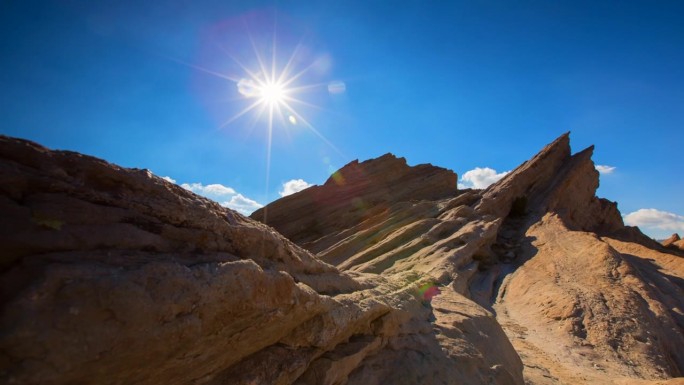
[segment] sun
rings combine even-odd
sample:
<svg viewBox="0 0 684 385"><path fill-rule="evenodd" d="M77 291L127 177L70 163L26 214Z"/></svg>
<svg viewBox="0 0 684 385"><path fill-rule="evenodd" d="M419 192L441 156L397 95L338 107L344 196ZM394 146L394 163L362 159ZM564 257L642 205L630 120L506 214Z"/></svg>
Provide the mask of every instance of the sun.
<svg viewBox="0 0 684 385"><path fill-rule="evenodd" d="M281 105L285 102L287 95L287 91L284 84L276 82L268 82L263 84L258 87L258 97L260 98L261 102L271 107Z"/></svg>
<svg viewBox="0 0 684 385"><path fill-rule="evenodd" d="M297 46L283 65L279 66L276 59L275 38L271 47L271 59L270 63L262 57L254 44L252 45L254 56L258 65L250 68L233 56L229 55L232 60L242 69L243 75L238 78L227 78L234 83L241 98L251 102L244 108L222 124L220 128L224 127L252 111L256 117L253 123L265 116L267 136L267 158L270 163L270 150L274 127L298 126L302 126L307 128L335 151L341 154L343 153L320 132L298 111L298 107L322 108L304 100L298 95L304 92L314 90L322 87L327 88L329 83L298 84L305 74L317 66L317 62L308 63L302 68L296 68L297 56L302 48L301 44Z"/></svg>
<svg viewBox="0 0 684 385"><path fill-rule="evenodd" d="M279 129L287 131L289 127L306 128L339 154L343 153L315 127L305 116L304 111L318 110L327 111L320 106L307 100L323 90L332 93L339 93L339 86L333 89L330 82L311 82L306 80L310 75L319 76L329 64L327 55L311 58L310 49L303 44L304 37L290 49L279 48L275 26L271 35L271 41L254 38L246 23L246 32L243 37L244 44L238 44L242 49L232 50L218 44L228 61L229 72L220 72L189 63L182 63L198 70L230 82L231 94L235 93L231 100L243 105L216 129L223 129L247 115L252 115L249 125L250 132L257 123L264 123L267 143L267 164L270 164L270 155L274 131ZM256 36L265 36L263 32Z"/></svg>
<svg viewBox="0 0 684 385"><path fill-rule="evenodd" d="M273 19L273 30L268 29L270 15L262 17L258 14L240 19L240 26L231 22L225 24L229 30L225 30L223 24L211 41L211 54L208 58L212 68L176 60L180 63L225 81L225 99L228 103L229 117L215 129L220 131L239 121L238 129L243 129L250 134L257 125L264 134L266 154L265 186L268 197L273 141L283 137L275 133L284 133L290 139L292 133L310 132L341 156L347 158L312 122L317 113L329 111L319 103L325 104L324 94L338 94L346 91L342 81L329 82L321 78L332 67L329 53L317 53L306 34L297 39L290 31L277 28L279 24ZM261 28L256 30L250 29L251 19ZM216 54L215 48L219 49L220 56Z"/></svg>

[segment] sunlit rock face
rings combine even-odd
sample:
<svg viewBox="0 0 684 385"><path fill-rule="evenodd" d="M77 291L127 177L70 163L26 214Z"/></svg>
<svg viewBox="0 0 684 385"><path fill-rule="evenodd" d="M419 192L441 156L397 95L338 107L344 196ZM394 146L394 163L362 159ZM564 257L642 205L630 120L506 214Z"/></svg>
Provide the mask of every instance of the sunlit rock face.
<svg viewBox="0 0 684 385"><path fill-rule="evenodd" d="M663 240L661 243L663 246L675 251L684 251L684 242L677 233L675 233L667 239Z"/></svg>
<svg viewBox="0 0 684 385"><path fill-rule="evenodd" d="M592 148L572 154L567 133L486 190L456 190L456 173L430 165L407 166L406 160L389 155L345 166L323 184L281 199L252 215L268 225L243 216L155 176L146 170L128 169L73 152L53 151L27 141L0 136L0 234L1 256L0 383L27 384L517 384L675 384L684 370L684 264L680 253L653 242L634 228L625 227L615 204L594 196L599 180L591 159Z"/></svg>
<svg viewBox="0 0 684 385"><path fill-rule="evenodd" d="M392 276L339 271L267 227L142 170L122 168L99 159L71 152L50 150L25 140L0 137L0 223L2 310L0 314L0 383L15 384L408 384L474 383L523 384L521 361L492 314L456 292L440 293L428 276L409 271ZM396 183L416 175L400 171L386 180ZM455 174L445 172L451 189L455 189ZM434 198L445 193L425 191Z"/></svg>
<svg viewBox="0 0 684 385"><path fill-rule="evenodd" d="M387 199L352 216L341 210L323 215L318 208L303 209L315 201L316 189L312 188L267 206L253 217L262 219L263 212L269 213L265 221L281 232L297 234L292 239L321 259L345 271L376 274L389 279L410 272L429 278L441 290L433 302L436 325L441 323L445 313L437 311L436 300L454 296L471 300L494 314L525 364L524 377L528 384L549 384L646 383L683 375L684 318L681 311L684 307L684 263L680 256L667 251L634 228L624 226L616 204L595 196L599 181L591 156L593 146L572 155L568 134L564 134L488 189L446 193L437 198L410 196L413 188L396 185ZM439 308L450 314L461 311L461 306L448 301ZM324 187L333 198L342 189L328 181ZM309 223L293 232L288 217L299 223ZM359 190L355 198L365 199L365 191ZM335 222L321 224L321 216Z"/></svg>
<svg viewBox="0 0 684 385"><path fill-rule="evenodd" d="M314 252L318 252L329 246L333 239L321 239L321 236L337 233L349 227L349 223L360 223L369 218L378 214L386 213L394 203L427 200L434 200L457 195L457 176L453 171L428 164L408 166L404 158L398 158L391 154L386 154L378 158L362 162L353 161L336 172L321 186L314 186L303 191L278 200L252 214L252 218L262 221L275 228L289 239Z"/></svg>

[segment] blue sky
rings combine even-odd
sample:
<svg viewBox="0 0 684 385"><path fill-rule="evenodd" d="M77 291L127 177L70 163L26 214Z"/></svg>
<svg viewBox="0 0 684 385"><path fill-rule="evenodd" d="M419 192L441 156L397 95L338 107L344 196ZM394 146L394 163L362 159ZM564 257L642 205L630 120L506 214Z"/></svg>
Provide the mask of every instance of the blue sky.
<svg viewBox="0 0 684 385"><path fill-rule="evenodd" d="M484 185L524 161L563 132L570 131L574 152L595 143L595 163L615 168L602 174L599 195L616 201L628 220L656 238L684 230L684 213L681 146L684 123L684 2L480 1L455 2L337 1L223 1L162 2L12 1L0 2L0 114L3 118L0 133L30 139L52 148L75 150L129 167L145 168L245 212L305 185L323 183L333 170L354 159L366 159L390 152L407 158L409 164L431 163L455 170L465 185ZM224 126L225 122L258 99L236 86L239 79L255 82L237 62L253 72L260 71L256 51L270 69L273 42L278 74L298 47L289 75L305 71L289 85L291 96L305 103L289 102L298 116L274 120L269 147L267 112L257 119L259 106Z"/></svg>

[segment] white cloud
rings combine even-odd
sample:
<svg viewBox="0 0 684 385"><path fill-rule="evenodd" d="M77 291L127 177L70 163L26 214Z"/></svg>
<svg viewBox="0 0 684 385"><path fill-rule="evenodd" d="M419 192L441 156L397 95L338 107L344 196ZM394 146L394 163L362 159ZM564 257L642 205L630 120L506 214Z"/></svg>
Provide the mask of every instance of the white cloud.
<svg viewBox="0 0 684 385"><path fill-rule="evenodd" d="M204 185L201 183L184 183L180 186L195 193L217 201L221 201L226 199L236 194L235 190L229 187L219 184L214 184Z"/></svg>
<svg viewBox="0 0 684 385"><path fill-rule="evenodd" d="M605 175L613 173L616 168L616 167L604 165L595 165L596 170L601 174Z"/></svg>
<svg viewBox="0 0 684 385"><path fill-rule="evenodd" d="M201 183L182 183L181 187L217 202L221 205L239 212L244 215L248 215L257 209L263 207L261 204L236 192L233 188L219 184L214 184L204 185Z"/></svg>
<svg viewBox="0 0 684 385"><path fill-rule="evenodd" d="M249 215L256 210L264 206L263 205L238 193L229 200L219 203L223 206L234 210L239 212L244 215Z"/></svg>
<svg viewBox="0 0 684 385"><path fill-rule="evenodd" d="M305 189L313 185L301 179L293 179L282 184L282 191L279 191L280 196L283 197L290 195Z"/></svg>
<svg viewBox="0 0 684 385"><path fill-rule="evenodd" d="M684 216L668 212L655 209L640 209L624 216L624 222L629 225L633 226L637 226L645 233L655 238L664 238L670 235L674 232L678 232L680 235L684 233Z"/></svg>
<svg viewBox="0 0 684 385"><path fill-rule="evenodd" d="M505 171L497 174L496 170L487 167L483 168L477 167L475 169L467 171L462 176L461 181L458 185L459 188L470 188L483 189L498 181L511 171Z"/></svg>
<svg viewBox="0 0 684 385"><path fill-rule="evenodd" d="M342 81L333 81L328 84L328 91L332 94L340 94L345 92L346 90L346 84Z"/></svg>
<svg viewBox="0 0 684 385"><path fill-rule="evenodd" d="M185 189L217 202L222 206L232 209L239 212L244 215L249 215L254 211L264 206L263 205L237 192L233 188L220 184L211 184L205 185L201 183L183 183L179 185ZM309 186L309 184L300 179L287 182L287 183L296 182L290 189L295 189L301 186L302 182L306 186L299 188L300 190ZM176 180L168 176L159 176L163 179L172 183L177 183Z"/></svg>

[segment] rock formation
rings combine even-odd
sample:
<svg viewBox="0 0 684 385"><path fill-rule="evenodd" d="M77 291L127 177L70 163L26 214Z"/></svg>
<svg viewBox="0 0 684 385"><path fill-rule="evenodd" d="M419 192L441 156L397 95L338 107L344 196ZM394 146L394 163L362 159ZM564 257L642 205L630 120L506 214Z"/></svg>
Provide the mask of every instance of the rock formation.
<svg viewBox="0 0 684 385"><path fill-rule="evenodd" d="M679 250L684 251L684 242L677 233L675 233L667 239L662 241L661 244L665 247L667 247L674 250Z"/></svg>
<svg viewBox="0 0 684 385"><path fill-rule="evenodd" d="M52 151L27 141L0 136L0 222L2 310L0 317L0 382L8 384L354 384L477 383L522 384L522 363L492 314L456 293L439 296L431 305L421 288L431 283L427 278L412 272L390 277L359 273L345 273L311 255L270 228L187 191L144 170L125 169L91 157L67 151ZM385 174L387 183L421 177L400 172L395 175ZM379 191L370 185L367 191Z"/></svg>
<svg viewBox="0 0 684 385"><path fill-rule="evenodd" d="M266 221L278 230L289 214L310 225L297 234L301 245L316 253L319 258L346 271L372 273L390 277L412 270L428 277L440 287L441 294L434 298L456 293L472 300L495 315L523 360L527 384L579 384L636 383L640 380L664 380L684 373L684 277L684 259L666 252L637 229L625 226L615 203L594 196L600 179L591 159L593 147L571 155L569 137L566 133L487 190L455 192L440 199L423 199L411 196L411 188L406 188L404 199L388 200L345 222L341 217L335 227L321 224L291 210L312 199L313 189L305 190L287 200L280 200L264 208L275 221ZM362 193L355 198L363 202L366 198Z"/></svg>
<svg viewBox="0 0 684 385"><path fill-rule="evenodd" d="M487 190L456 190L456 173L430 165L408 166L405 160L390 155L345 166L325 183L281 199L252 215L267 225L245 217L142 170L122 168L88 156L66 151L53 151L24 140L0 136L0 242L1 246L0 382L23 384L396 384L682 384L684 362L684 259L624 224L615 203L595 197L598 180L589 148L572 156L566 133Z"/></svg>
<svg viewBox="0 0 684 385"><path fill-rule="evenodd" d="M322 251L334 240L328 239L321 239L321 235L338 233L345 229L349 223L356 223L383 211L393 203L423 200L435 200L456 194L457 175L453 171L427 164L409 167L404 158L397 158L391 154L386 154L380 157L360 163L356 160L348 164L336 172L321 186L315 186L278 200L252 214L251 217L271 225L290 240L314 252ZM295 211L301 215L294 216Z"/></svg>

